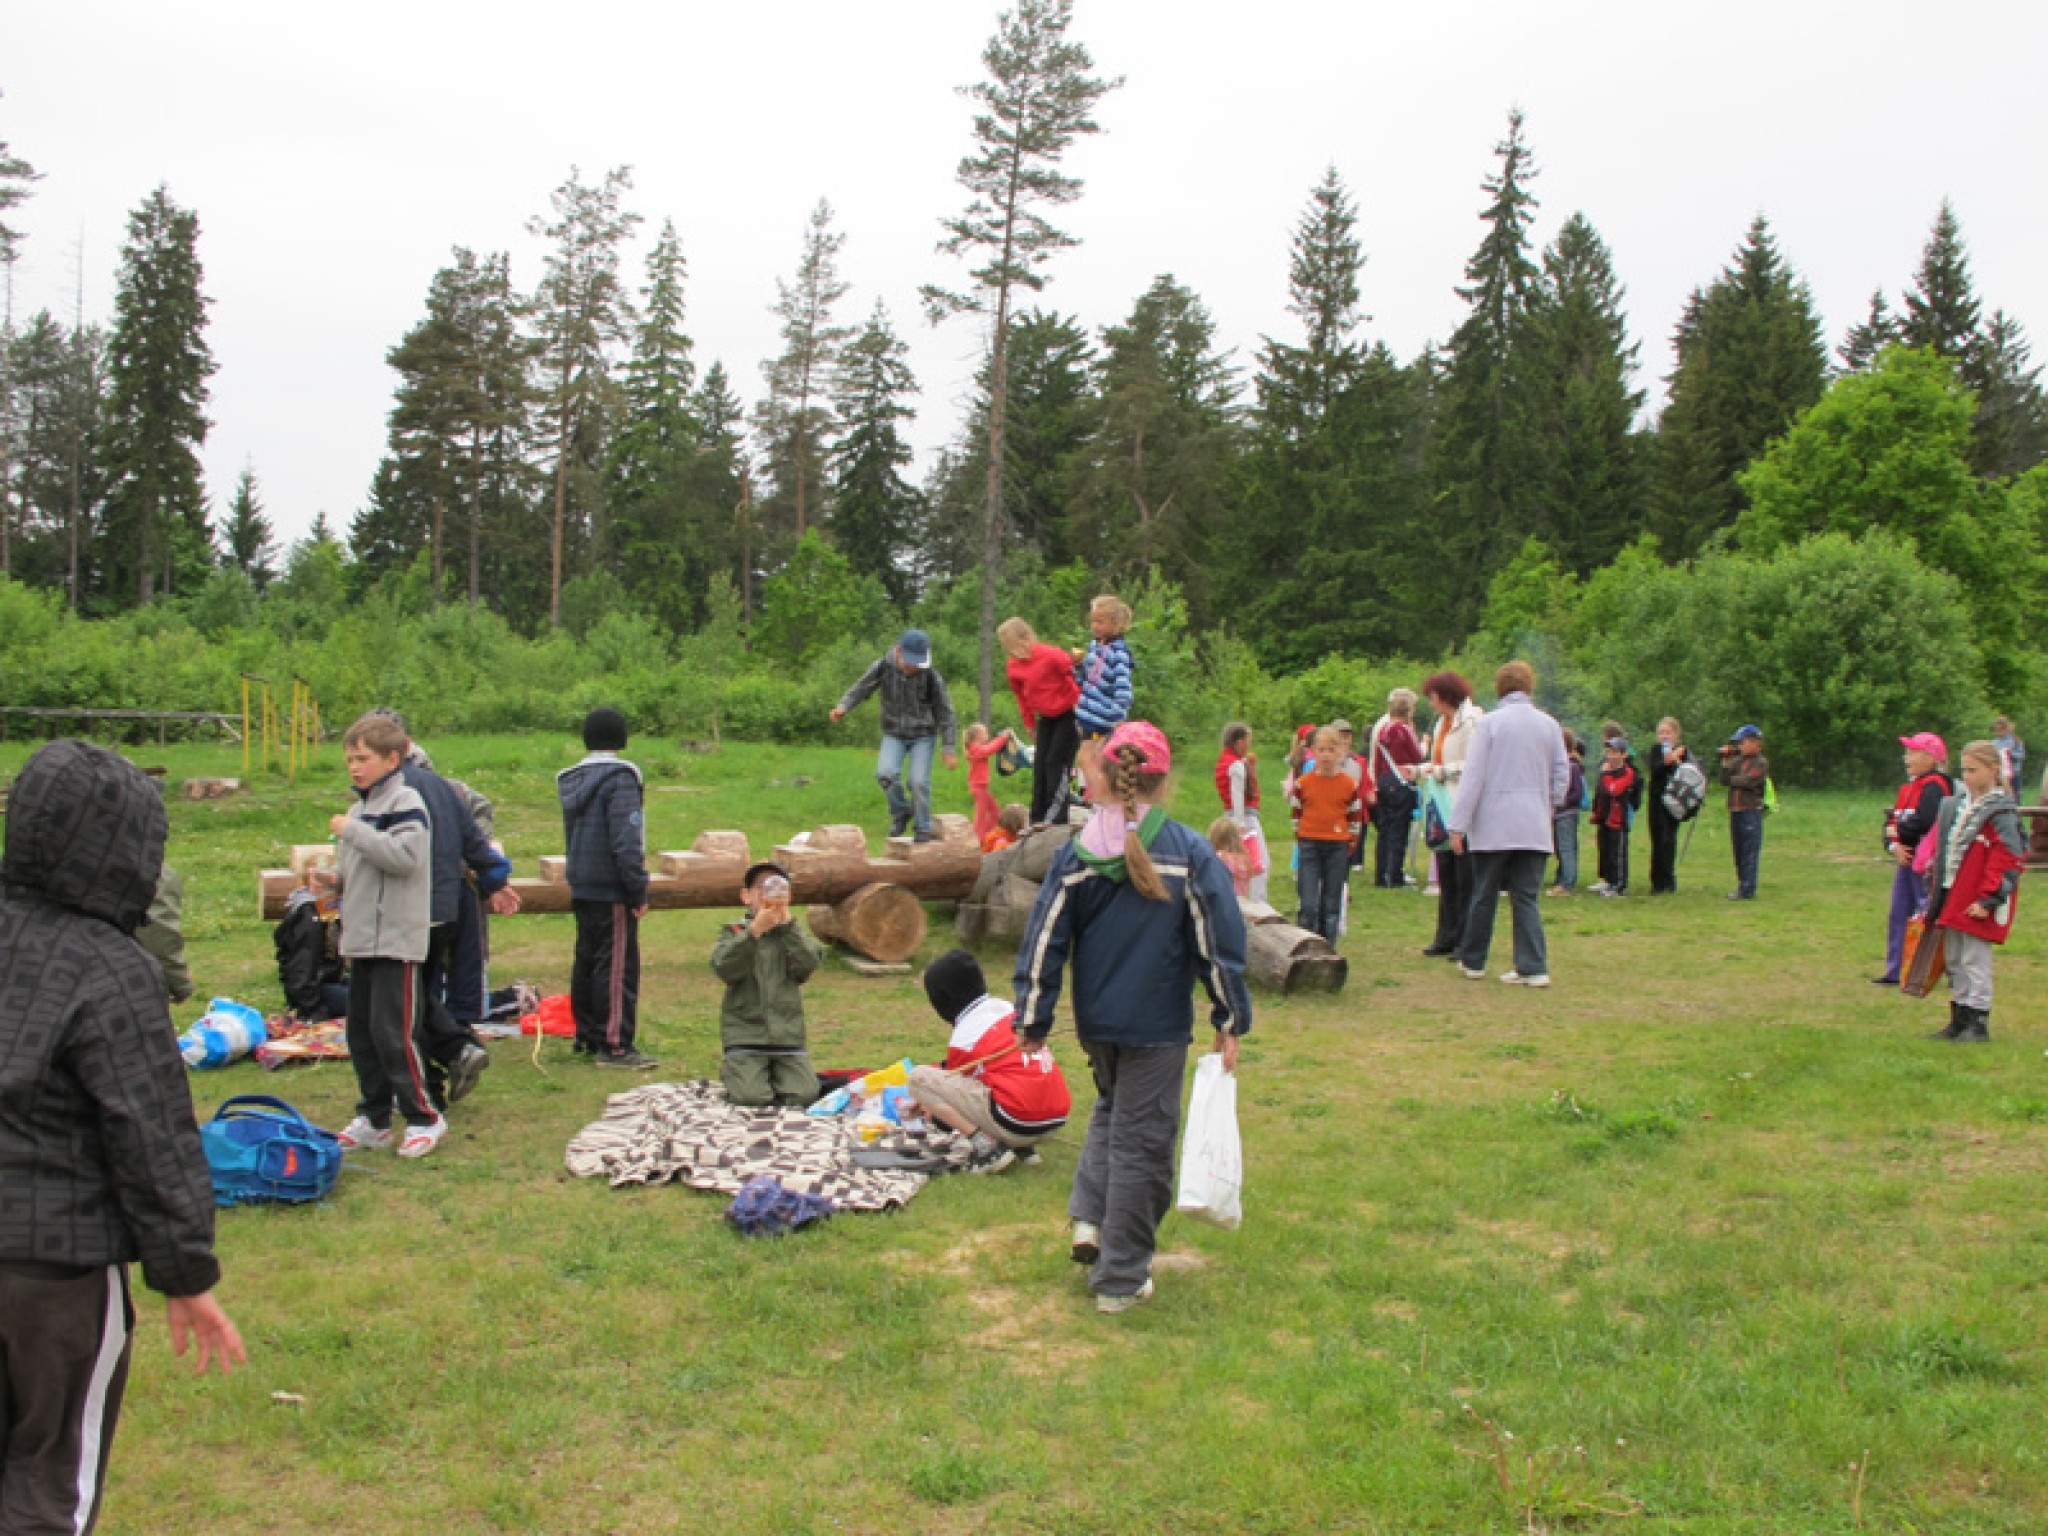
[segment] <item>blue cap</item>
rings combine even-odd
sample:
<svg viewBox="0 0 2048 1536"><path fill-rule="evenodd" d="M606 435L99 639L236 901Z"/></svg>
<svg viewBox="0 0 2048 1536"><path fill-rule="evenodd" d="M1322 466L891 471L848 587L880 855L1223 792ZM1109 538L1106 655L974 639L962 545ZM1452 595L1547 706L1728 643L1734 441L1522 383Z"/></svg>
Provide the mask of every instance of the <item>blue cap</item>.
<svg viewBox="0 0 2048 1536"><path fill-rule="evenodd" d="M1764 734L1756 724L1745 724L1736 730L1731 739L1737 742L1753 738L1760 739Z"/></svg>
<svg viewBox="0 0 2048 1536"><path fill-rule="evenodd" d="M903 632L898 643L898 648L904 663L917 668L924 668L930 666L931 652L929 636L922 629L910 629Z"/></svg>

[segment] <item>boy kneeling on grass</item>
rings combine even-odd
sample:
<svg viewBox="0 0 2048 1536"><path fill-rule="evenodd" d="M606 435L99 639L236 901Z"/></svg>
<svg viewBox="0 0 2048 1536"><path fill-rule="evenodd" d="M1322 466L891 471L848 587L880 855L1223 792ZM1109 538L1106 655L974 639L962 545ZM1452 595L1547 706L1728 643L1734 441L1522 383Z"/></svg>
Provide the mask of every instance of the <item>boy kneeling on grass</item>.
<svg viewBox="0 0 2048 1536"><path fill-rule="evenodd" d="M819 1097L820 1085L807 1049L807 1029L800 989L822 962L822 949L792 920L789 873L781 865L767 860L747 868L739 895L750 917L722 927L711 956L711 969L727 985L721 1009L722 1082L732 1103L742 1106L806 1108Z"/></svg>
<svg viewBox="0 0 2048 1536"><path fill-rule="evenodd" d="M924 973L924 987L935 1010L952 1027L944 1067L918 1066L909 1075L909 1096L925 1116L972 1139L974 1157L969 1172L996 1173L1021 1160L1036 1160L1035 1144L1061 1128L1071 1111L1071 1096L1057 1064L1043 1045L1028 1051L1021 1047L1014 1030L1014 1010L1008 1002L989 996L983 971L972 953L956 949L937 957Z"/></svg>

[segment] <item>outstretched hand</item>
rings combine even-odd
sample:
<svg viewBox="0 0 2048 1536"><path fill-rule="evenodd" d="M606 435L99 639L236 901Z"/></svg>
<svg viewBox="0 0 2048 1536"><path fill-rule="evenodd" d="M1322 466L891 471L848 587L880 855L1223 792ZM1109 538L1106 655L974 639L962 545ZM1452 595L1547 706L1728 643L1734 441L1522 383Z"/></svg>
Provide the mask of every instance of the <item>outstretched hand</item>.
<svg viewBox="0 0 2048 1536"><path fill-rule="evenodd" d="M235 1366L247 1363L246 1352L236 1327L210 1291L197 1296L168 1299L168 1317L174 1354L182 1359L189 1343L196 1346L195 1373L203 1375L211 1364L217 1362L223 1375L229 1374Z"/></svg>

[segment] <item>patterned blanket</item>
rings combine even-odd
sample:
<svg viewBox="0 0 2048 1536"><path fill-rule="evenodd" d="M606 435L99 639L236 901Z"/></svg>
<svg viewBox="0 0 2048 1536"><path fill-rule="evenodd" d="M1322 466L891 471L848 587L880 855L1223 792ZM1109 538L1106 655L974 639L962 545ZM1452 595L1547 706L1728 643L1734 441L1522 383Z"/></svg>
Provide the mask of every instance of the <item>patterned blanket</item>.
<svg viewBox="0 0 2048 1536"><path fill-rule="evenodd" d="M862 1145L849 1119L813 1117L794 1109L744 1108L731 1104L717 1081L651 1084L610 1097L604 1117L583 1129L569 1143L564 1160L570 1172L580 1177L605 1177L612 1186L677 1181L696 1189L735 1196L752 1177L772 1175L787 1189L830 1197L842 1211L881 1211L905 1205L923 1188L929 1176L918 1172L857 1167L852 1156ZM948 1170L964 1168L970 1159L969 1139L944 1130L912 1133L894 1132L873 1145L918 1156L942 1157Z"/></svg>

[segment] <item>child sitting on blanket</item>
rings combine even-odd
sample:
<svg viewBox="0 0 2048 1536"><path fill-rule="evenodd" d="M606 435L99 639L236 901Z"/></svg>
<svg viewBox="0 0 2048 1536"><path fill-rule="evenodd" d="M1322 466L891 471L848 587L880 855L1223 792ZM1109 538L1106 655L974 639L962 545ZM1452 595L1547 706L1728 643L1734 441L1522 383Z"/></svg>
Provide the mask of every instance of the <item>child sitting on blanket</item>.
<svg viewBox="0 0 2048 1536"><path fill-rule="evenodd" d="M1036 1160L1035 1144L1064 1125L1072 1101L1060 1069L1047 1049L1021 1050L1013 1027L1014 1013L1008 1002L989 996L981 966L971 952L955 949L936 958L924 973L924 986L935 1011L952 1027L944 1067L918 1066L909 1075L909 1097L926 1117L972 1138L974 1156L968 1171L988 1174L1006 1169L1021 1158Z"/></svg>
<svg viewBox="0 0 2048 1536"><path fill-rule="evenodd" d="M823 961L820 947L794 922L790 910L789 871L773 861L751 865L744 874L740 897L751 916L722 928L711 955L711 969L727 985L721 1011L722 1081L732 1104L805 1108L818 1098L820 1085L807 1049L807 1032L800 988Z"/></svg>

